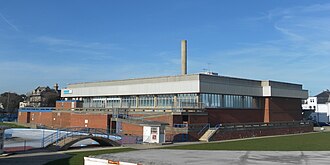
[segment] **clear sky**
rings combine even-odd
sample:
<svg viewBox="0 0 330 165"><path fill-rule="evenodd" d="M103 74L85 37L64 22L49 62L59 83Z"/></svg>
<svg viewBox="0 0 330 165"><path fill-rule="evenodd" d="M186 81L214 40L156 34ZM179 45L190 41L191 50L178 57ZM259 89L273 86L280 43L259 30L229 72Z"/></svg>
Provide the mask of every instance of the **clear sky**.
<svg viewBox="0 0 330 165"><path fill-rule="evenodd" d="M182 39L188 39L188 73L198 73L206 69L217 72L221 75L228 76L261 80L270 80L299 83L313 95L330 88L330 1L310 0L160 0L31 0L0 0L0 93L7 91L23 94L30 91L39 86L51 86L58 82L61 88L71 83L172 75L180 75L180 43Z"/></svg>

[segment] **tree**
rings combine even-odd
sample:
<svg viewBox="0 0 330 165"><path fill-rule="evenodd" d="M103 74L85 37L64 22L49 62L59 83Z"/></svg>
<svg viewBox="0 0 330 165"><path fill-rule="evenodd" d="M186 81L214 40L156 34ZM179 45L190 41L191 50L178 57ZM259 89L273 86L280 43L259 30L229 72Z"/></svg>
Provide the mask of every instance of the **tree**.
<svg viewBox="0 0 330 165"><path fill-rule="evenodd" d="M19 102L23 101L24 100L23 97L25 95L19 95L15 93L5 92L0 95L0 103L2 103L4 110L1 112L6 113L16 113L18 108L19 108Z"/></svg>
<svg viewBox="0 0 330 165"><path fill-rule="evenodd" d="M43 95L45 106L50 107L55 107L56 103L56 99L57 101L60 97L58 93L52 92L45 92Z"/></svg>

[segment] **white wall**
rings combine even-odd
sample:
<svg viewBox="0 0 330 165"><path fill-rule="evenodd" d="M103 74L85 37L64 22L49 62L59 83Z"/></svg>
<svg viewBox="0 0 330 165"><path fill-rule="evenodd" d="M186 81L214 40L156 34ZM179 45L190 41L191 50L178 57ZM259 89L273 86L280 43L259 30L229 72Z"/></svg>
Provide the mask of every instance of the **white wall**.
<svg viewBox="0 0 330 165"><path fill-rule="evenodd" d="M103 86L87 87L83 87L71 88L72 93L66 94L64 94L62 89L62 93L61 97L72 97L95 96L106 96L129 95L137 95L158 94L181 93L198 93L199 91L199 81L197 80L192 80L188 81L167 82L153 83L136 84L124 85Z"/></svg>

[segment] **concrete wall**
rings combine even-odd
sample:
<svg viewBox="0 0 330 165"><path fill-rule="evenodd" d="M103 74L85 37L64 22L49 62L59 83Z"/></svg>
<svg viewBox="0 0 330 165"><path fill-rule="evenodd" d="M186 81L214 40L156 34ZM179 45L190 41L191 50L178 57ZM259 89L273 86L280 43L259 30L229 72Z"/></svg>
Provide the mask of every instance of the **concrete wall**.
<svg viewBox="0 0 330 165"><path fill-rule="evenodd" d="M134 79L113 81L88 83L72 84L67 87L67 89L63 89L61 96L64 97L73 97L96 96L106 96L129 95L135 95L158 94L181 93L199 93L199 84L198 75L185 75L183 76L174 76L162 77L150 78ZM65 93L65 90L70 90L70 93Z"/></svg>
<svg viewBox="0 0 330 165"><path fill-rule="evenodd" d="M146 78L122 80L98 82L84 83L71 84L66 88L62 90L61 97L72 98L98 96L110 96L133 95L163 94L193 93L209 93L228 94L237 95L260 96L267 96L301 98L308 98L308 91L302 89L302 85L289 83L270 81L262 81L220 76L216 76L201 74L194 74L192 75L186 75L162 77Z"/></svg>

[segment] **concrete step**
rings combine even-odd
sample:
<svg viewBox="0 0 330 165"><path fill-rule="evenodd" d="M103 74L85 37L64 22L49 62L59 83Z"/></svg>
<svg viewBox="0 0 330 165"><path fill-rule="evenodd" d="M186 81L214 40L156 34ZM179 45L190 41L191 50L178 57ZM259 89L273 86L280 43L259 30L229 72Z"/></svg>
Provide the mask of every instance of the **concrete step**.
<svg viewBox="0 0 330 165"><path fill-rule="evenodd" d="M217 130L218 129L213 129L211 128L207 130L199 140L201 141L205 141L208 142L210 138L214 135Z"/></svg>

